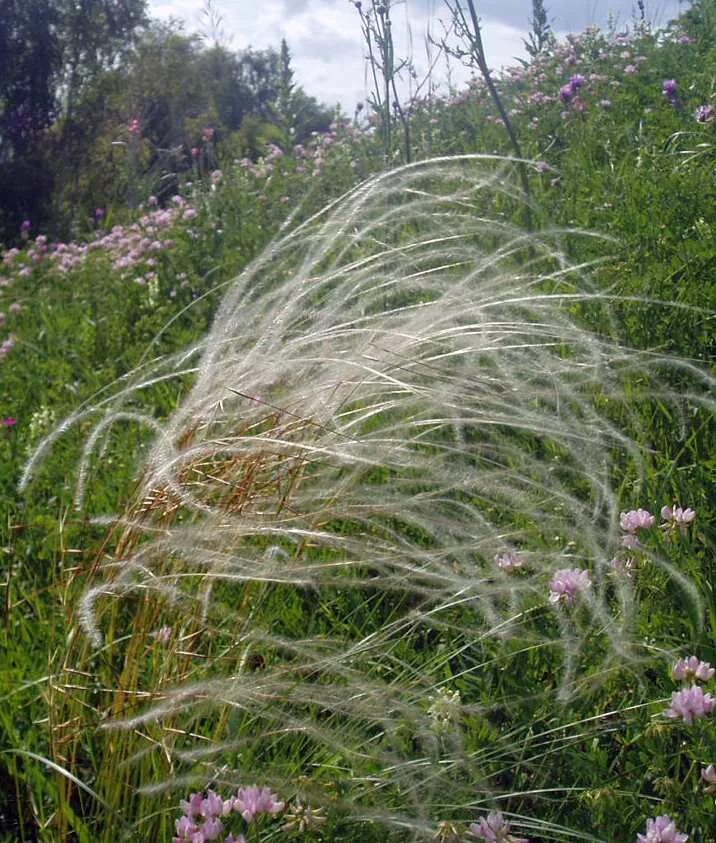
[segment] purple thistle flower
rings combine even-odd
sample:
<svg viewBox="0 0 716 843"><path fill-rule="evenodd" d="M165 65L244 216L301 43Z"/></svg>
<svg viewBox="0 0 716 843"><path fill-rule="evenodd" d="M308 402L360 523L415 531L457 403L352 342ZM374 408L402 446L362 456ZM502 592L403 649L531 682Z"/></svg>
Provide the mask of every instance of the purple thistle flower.
<svg viewBox="0 0 716 843"><path fill-rule="evenodd" d="M586 81L585 77L580 74L574 74L570 79L569 85L574 92L583 87Z"/></svg>
<svg viewBox="0 0 716 843"><path fill-rule="evenodd" d="M648 819L646 825L646 835L637 834L637 839L638 843L686 843L688 840L688 835L678 831L674 822L668 815L663 815L652 819Z"/></svg>
<svg viewBox="0 0 716 843"><path fill-rule="evenodd" d="M700 686L692 685L692 687L673 693L670 707L664 712L665 716L671 719L682 718L686 724L691 725L693 721L712 713L716 705L716 701L710 693L705 693Z"/></svg>
<svg viewBox="0 0 716 843"><path fill-rule="evenodd" d="M0 420L0 427L10 428L14 427L18 422L17 418L11 417L6 417Z"/></svg>
<svg viewBox="0 0 716 843"><path fill-rule="evenodd" d="M579 596L587 591L591 586L591 579L588 571L580 569L562 569L555 572L549 586L550 590L549 601L556 604L562 602L569 606L573 605Z"/></svg>
<svg viewBox="0 0 716 843"><path fill-rule="evenodd" d="M277 796L267 787L250 786L239 789L236 797L233 801L233 809L239 812L246 821L250 823L259 815L264 813L274 815L282 811L284 807L284 802L278 800Z"/></svg>
<svg viewBox="0 0 716 843"><path fill-rule="evenodd" d="M668 80L664 80L663 85L663 92L666 97L671 100L675 99L678 95L678 83L673 78Z"/></svg>
<svg viewBox="0 0 716 843"><path fill-rule="evenodd" d="M716 673L716 669L712 668L710 663L701 661L694 655L687 658L680 658L674 665L672 671L674 678L691 682L696 680L707 681L713 677Z"/></svg>
<svg viewBox="0 0 716 843"><path fill-rule="evenodd" d="M698 107L694 115L695 120L700 123L705 123L710 122L716 118L716 108L710 104L705 104Z"/></svg>
<svg viewBox="0 0 716 843"><path fill-rule="evenodd" d="M470 834L489 843L530 843L527 839L513 837L509 832L509 826L505 821L501 812L497 811L493 811L488 814L487 818L482 818L476 823L472 823L469 828Z"/></svg>

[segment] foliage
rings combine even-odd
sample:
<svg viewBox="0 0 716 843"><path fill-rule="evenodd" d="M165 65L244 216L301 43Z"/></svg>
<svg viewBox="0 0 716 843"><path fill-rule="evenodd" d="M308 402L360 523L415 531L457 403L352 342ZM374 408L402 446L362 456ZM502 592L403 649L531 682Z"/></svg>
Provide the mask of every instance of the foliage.
<svg viewBox="0 0 716 843"><path fill-rule="evenodd" d="M74 117L85 167L60 179L75 242L45 240L37 218L3 259L0 275L0 488L7 506L0 527L4 605L0 635L0 840L171 839L181 796L211 787L232 805L223 823L254 838L340 840L471 839L500 808L514 838L632 842L652 818L670 815L692 843L708 843L714 806L706 768L716 761L712 712L688 722L664 713L684 705L676 658L692 655L716 664L713 531L708 521L715 446L702 373L712 350L715 119L708 118L716 69L714 2L704 0L663 32L586 32L547 46L533 62L496 80L528 159L536 227L532 241L520 239L521 193L505 169L476 181L476 163L420 164L357 188L332 215L313 217L325 204L384 168L384 139L368 126L337 120L324 134L286 139L286 98L298 97L285 63L276 109L239 111L232 92L274 84L262 58L244 72L239 57L170 29L150 28L131 50L128 67L104 71L83 93ZM439 154L505 153L507 140L483 84L411 105L412 150L417 160ZM249 822L239 816L237 787L272 785L287 813ZM22 495L16 489L24 466L46 436L73 413L76 423L53 441ZM411 424L422 432L412 443L421 470L405 475L399 446ZM440 247L421 234L469 235L443 255L444 277L433 273ZM79 628L94 617L105 641L98 649ZM532 348L540 326L554 331L559 345ZM469 331L470 320L492 308L505 315ZM447 360L471 361L461 377L445 378ZM457 459L472 448L483 482ZM696 510L694 522L676 523L674 505ZM474 291L463 278L479 265L486 273ZM402 329L379 342L381 318ZM227 554L222 537L229 529L242 535ZM540 295L553 292L560 302L540 309ZM90 408L114 426L94 428ZM133 728L106 730L120 716ZM491 322L495 344L480 345ZM231 280L261 255L237 285Z"/></svg>

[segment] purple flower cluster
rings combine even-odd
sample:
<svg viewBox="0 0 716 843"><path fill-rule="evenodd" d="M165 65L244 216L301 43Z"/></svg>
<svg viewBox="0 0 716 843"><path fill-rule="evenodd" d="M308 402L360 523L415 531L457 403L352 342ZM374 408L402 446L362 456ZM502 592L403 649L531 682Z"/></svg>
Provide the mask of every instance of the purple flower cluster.
<svg viewBox="0 0 716 843"><path fill-rule="evenodd" d="M517 838L510 834L509 827L500 811L491 811L486 818L482 818L476 823L472 823L468 829L471 835L488 843L530 843L526 838Z"/></svg>
<svg viewBox="0 0 716 843"><path fill-rule="evenodd" d="M208 841L219 840L225 831L224 820L233 813L239 813L244 820L249 825L262 815L273 816L283 811L284 805L269 788L254 786L239 788L236 796L225 800L211 789L205 795L198 793L191 794L188 800L183 800L180 804L182 815L176 822L176 835L173 839L173 843L204 843ZM224 839L224 843L246 843L242 833L237 837L230 833Z"/></svg>
<svg viewBox="0 0 716 843"><path fill-rule="evenodd" d="M639 546L638 533L643 530L649 529L654 526L656 519L648 510L639 509L620 513L620 527L624 531L620 542L623 547L634 548Z"/></svg>
<svg viewBox="0 0 716 843"><path fill-rule="evenodd" d="M673 693L670 706L664 713L667 718L674 719L681 718L687 725L691 725L694 721L712 713L716 707L716 699L710 694L697 685L692 686Z"/></svg>
<svg viewBox="0 0 716 843"><path fill-rule="evenodd" d="M3 267L12 268L21 262L18 276L27 277L36 265L47 264L64 274L82 267L91 252L103 252L109 257L115 270L123 272L129 269L138 269L146 274L145 283L154 279L153 271L157 264L157 254L175 247L175 242L166 236L170 229L181 221L188 221L196 217L197 211L180 196L175 196L171 207L149 211L136 222L127 226L116 225L107 233L88 243L69 242L49 243L45 235L38 235L25 251L10 249L3 256Z"/></svg>
<svg viewBox="0 0 716 843"><path fill-rule="evenodd" d="M673 667L673 675L676 679L690 682L698 680L706 682L710 680L716 673L716 669L711 667L710 663L699 660L697 656L693 655L686 658L682 658L677 661Z"/></svg>
<svg viewBox="0 0 716 843"><path fill-rule="evenodd" d="M661 526L668 528L679 528L684 529L693 522L696 516L695 510L688 508L684 509L678 506L671 507L665 506L659 511L664 522Z"/></svg>
<svg viewBox="0 0 716 843"><path fill-rule="evenodd" d="M524 566L524 560L516 551L507 551L499 554L495 557L495 563L497 567L507 572L519 569Z"/></svg>
<svg viewBox="0 0 716 843"><path fill-rule="evenodd" d="M562 569L555 572L549 586L550 590L549 601L556 604L562 603L571 607L579 598L588 592L591 586L591 580L588 570L576 569Z"/></svg>
<svg viewBox="0 0 716 843"><path fill-rule="evenodd" d="M686 843L688 840L688 835L678 831L674 822L668 815L663 815L646 821L646 834L637 834L637 839L638 843Z"/></svg>

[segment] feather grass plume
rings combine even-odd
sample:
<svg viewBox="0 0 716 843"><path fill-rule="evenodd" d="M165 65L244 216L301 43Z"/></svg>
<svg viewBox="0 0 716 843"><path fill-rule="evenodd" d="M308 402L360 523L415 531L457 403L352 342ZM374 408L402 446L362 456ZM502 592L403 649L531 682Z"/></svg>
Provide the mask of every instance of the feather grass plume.
<svg viewBox="0 0 716 843"><path fill-rule="evenodd" d="M91 700L108 732L101 793L119 808L140 785L147 799L169 787L262 781L354 822L368 821L378 840L430 837L441 820L466 821L498 794L515 766L583 739L595 722L535 732L519 713L536 695L564 701L639 654L630 629L633 597L628 578L616 583L608 576L618 537L617 463L639 462L638 446L598 409L624 402L623 379L646 359L582 327L574 304L604 302L559 248L574 232L526 233L508 221L521 199L509 162L470 156L422 162L376 177L276 240L229 288L209 334L198 347L132 375L116 392L81 410L68 424L99 411L101 418L84 454L81 488L100 434L117 419L141 419L126 406L142 387L189 371L195 379L187 398L166 422L144 419L156 430L135 503L116 521L112 554L101 559L77 614L95 649L75 635L66 670L106 671ZM545 660L544 688L521 699L501 698L500 666L514 671L537 651ZM574 601L547 600L553 574L566 568L590 571ZM589 834L517 817L517 828L549 838L593 839ZM61 727L56 741L62 758L80 751ZM28 468L28 479L55 438L49 437ZM685 594L699 599L683 577Z"/></svg>

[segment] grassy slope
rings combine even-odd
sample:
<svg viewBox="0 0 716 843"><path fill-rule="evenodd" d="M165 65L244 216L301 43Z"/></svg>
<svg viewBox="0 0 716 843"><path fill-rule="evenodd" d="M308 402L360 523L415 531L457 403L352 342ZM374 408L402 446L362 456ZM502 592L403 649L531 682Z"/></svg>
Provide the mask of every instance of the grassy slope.
<svg viewBox="0 0 716 843"><path fill-rule="evenodd" d="M177 249L163 257L158 303L149 302L145 289L117 276L98 255L81 270L64 277L41 270L1 291L3 306L18 299L25 310L10 323L18 345L2 364L1 415L18 417L18 426L0 431L0 483L6 507L0 526L5 604L0 640L4 654L0 678L0 746L51 756L47 711L53 692L46 677L58 668L66 642L67 606L74 600L103 539L103 529L91 526L71 506L78 443L86 428L59 445L27 495L15 491L20 469L39 432L29 419L46 407L57 420L135 364L156 332L190 300L226 280L262 246L285 212L279 196L303 197L306 182L287 161L265 182L231 175L215 194L207 192L192 236L183 228L176 232ZM601 45L587 39L576 66L555 59L547 63L542 89L554 94L573 72L603 74L608 79L590 96L588 112L563 118L561 104L524 105L516 120L528 156L547 161L553 171L531 175L536 201L557 224L590 228L613 236L612 259L594 273L599 286L619 296L637 296L703 307L714 306L716 187L713 177L716 122L699 126L690 115L713 94L716 59L713 3L705 3L706 16L692 25L693 44L642 42L594 55ZM651 810L645 799L656 796L686 824L703 827L709 803L695 783L704 748L681 744L679 730L653 726L647 712L622 721L616 734L592 735L560 756L581 796L516 800L513 811L544 814L611 840L631 840ZM696 415L684 426L671 410L644 400L644 385L635 380L634 389L652 452L645 480L624 477L623 508L650 507L676 500L706 512L712 447L707 420ZM674 549L675 560L697 583L710 609L705 618L691 618L664 591L667 582L655 571L643 579L639 636L716 662L716 610L705 517L688 544ZM0 840L35 839L39 823L52 825L60 779L48 775L41 763L27 756L3 754L0 767ZM639 302L618 304L616 311L627 344L667 351L705 361L713 326L700 314ZM418 152L506 151L501 129L483 119L489 106L479 94L462 104L437 104L414 120ZM134 470L146 435L129 425L117 427L96 467L100 480L91 484L90 512L113 511L132 491ZM379 166L381 152L369 138L340 144L329 159L324 183L310 187L310 205L352 183L356 173ZM628 675L612 682L573 716L668 696L672 686L657 659L648 687L637 689ZM511 699L518 685L544 682L550 671L549 660L514 655L513 671L495 671L475 693ZM152 353L166 353L204 335L217 294L173 322ZM507 776L503 785L517 791L546 786L557 769L548 757ZM185 384L154 387L142 404L160 416L172 412ZM271 597L265 610L300 628L305 612ZM674 109L661 93L663 79L678 79L684 107ZM623 50L646 57L636 76L624 75ZM92 785L97 758L86 758L75 772ZM91 800L61 809L79 830L78 807L91 812ZM595 242L591 252L575 250L574 261L605 254L605 245ZM550 712L527 708L537 727L550 722ZM324 623L353 607L326 606ZM530 81L516 81L507 91L527 94ZM500 733L499 712L485 728ZM178 272L187 272L189 287L178 287ZM608 94L613 106L607 110L595 104ZM39 838L56 839L48 829Z"/></svg>

